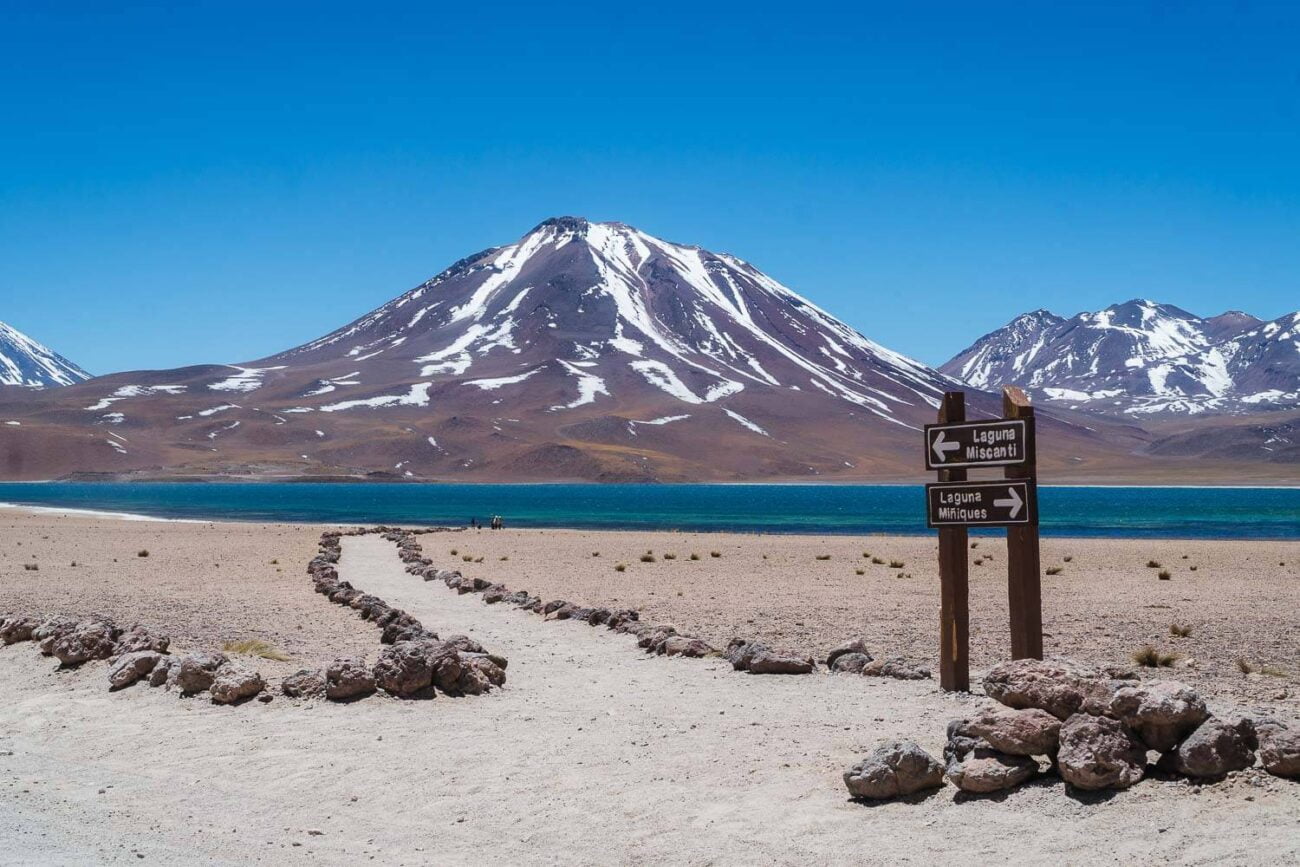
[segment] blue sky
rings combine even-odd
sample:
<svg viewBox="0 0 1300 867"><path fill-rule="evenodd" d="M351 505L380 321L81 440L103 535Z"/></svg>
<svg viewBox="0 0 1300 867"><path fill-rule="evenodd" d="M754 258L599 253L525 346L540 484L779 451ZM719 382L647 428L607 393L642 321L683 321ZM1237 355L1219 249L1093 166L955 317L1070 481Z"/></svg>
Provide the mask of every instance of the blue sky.
<svg viewBox="0 0 1300 867"><path fill-rule="evenodd" d="M1268 319L1300 307L1300 13L1295 3L879 4L434 4L226 2L100 4L5 2L0 20L0 316L95 372L257 358L322 334L417 284L465 254L513 240L547 216L569 214L628 222L654 234L743 257L884 344L936 364L1021 311L1043 306L1065 315L1144 295L1207 315L1238 307Z"/></svg>

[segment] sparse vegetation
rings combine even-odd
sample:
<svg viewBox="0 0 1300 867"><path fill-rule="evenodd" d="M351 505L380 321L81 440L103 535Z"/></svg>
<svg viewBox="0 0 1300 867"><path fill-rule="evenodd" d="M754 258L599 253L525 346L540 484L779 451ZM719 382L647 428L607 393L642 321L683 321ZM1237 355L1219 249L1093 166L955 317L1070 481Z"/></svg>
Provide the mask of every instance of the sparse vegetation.
<svg viewBox="0 0 1300 867"><path fill-rule="evenodd" d="M39 571L39 565L35 563L27 563L23 565L24 570L29 571Z"/></svg>
<svg viewBox="0 0 1300 867"><path fill-rule="evenodd" d="M270 562L271 565L278 565L278 559L272 559Z"/></svg>
<svg viewBox="0 0 1300 867"><path fill-rule="evenodd" d="M678 556L674 553L666 553L662 555L664 560L676 560Z"/></svg>
<svg viewBox="0 0 1300 867"><path fill-rule="evenodd" d="M473 562L473 558L472 555L462 555L461 559L464 562Z"/></svg>
<svg viewBox="0 0 1300 867"><path fill-rule="evenodd" d="M893 569L902 569L905 565L904 561L896 560L890 560L889 567Z"/></svg>
<svg viewBox="0 0 1300 867"><path fill-rule="evenodd" d="M510 560L509 556L501 556L498 561L502 561L502 562Z"/></svg>
<svg viewBox="0 0 1300 867"><path fill-rule="evenodd" d="M291 658L285 654L273 645L260 639L243 639L223 642L222 650L229 653L251 656L278 661L287 661Z"/></svg>
<svg viewBox="0 0 1300 867"><path fill-rule="evenodd" d="M1146 566L1149 568L1153 568L1157 569L1161 568L1162 563L1153 559L1147 562Z"/></svg>
<svg viewBox="0 0 1300 867"><path fill-rule="evenodd" d="M654 555L650 553L647 553L640 556L640 561L644 563L652 563L657 561Z"/></svg>
<svg viewBox="0 0 1300 867"><path fill-rule="evenodd" d="M879 565L884 565L885 561L881 558L877 557L872 557L871 560L872 564Z"/></svg>
<svg viewBox="0 0 1300 867"><path fill-rule="evenodd" d="M1240 672L1247 675L1253 673L1254 667L1249 661L1243 658L1237 658L1236 663L1237 667Z"/></svg>
<svg viewBox="0 0 1300 867"><path fill-rule="evenodd" d="M720 551L710 551L710 558L719 558L722 556Z"/></svg>
<svg viewBox="0 0 1300 867"><path fill-rule="evenodd" d="M822 554L820 555L816 555L815 559L819 561L827 561L831 559L830 554Z"/></svg>
<svg viewBox="0 0 1300 867"><path fill-rule="evenodd" d="M1045 570L1046 575L1051 576L1058 575L1063 571L1063 567L1057 566L1049 567Z"/></svg>
<svg viewBox="0 0 1300 867"><path fill-rule="evenodd" d="M1169 630L1171 636L1178 637L1189 637L1192 633L1192 627L1189 625L1182 625L1175 623L1170 623Z"/></svg>
<svg viewBox="0 0 1300 867"><path fill-rule="evenodd" d="M621 573L626 571L627 566L623 563L619 563L614 566L614 570Z"/></svg>
<svg viewBox="0 0 1300 867"><path fill-rule="evenodd" d="M1189 567L1189 571L1193 571L1193 572L1197 571L1198 567L1195 565L1190 565Z"/></svg>
<svg viewBox="0 0 1300 867"><path fill-rule="evenodd" d="M863 558L869 559L871 556L869 552L863 552L862 555Z"/></svg>
<svg viewBox="0 0 1300 867"><path fill-rule="evenodd" d="M694 552L689 555L689 560L696 561L700 560L700 555Z"/></svg>
<svg viewBox="0 0 1300 867"><path fill-rule="evenodd" d="M978 547L979 543L978 541L972 541L970 544L970 549L974 549Z"/></svg>
<svg viewBox="0 0 1300 867"><path fill-rule="evenodd" d="M1062 558L1064 563L1068 563L1072 561L1073 560L1073 556L1071 555L1067 555Z"/></svg>
<svg viewBox="0 0 1300 867"><path fill-rule="evenodd" d="M458 556L459 552L458 553L458 549L454 548L449 550L450 555L454 557L454 556Z"/></svg>
<svg viewBox="0 0 1300 867"><path fill-rule="evenodd" d="M590 555L594 558L597 558L601 556L601 554L599 551L595 551Z"/></svg>
<svg viewBox="0 0 1300 867"><path fill-rule="evenodd" d="M982 557L977 557L973 560L973 564L977 566L982 565L983 561L984 562Z"/></svg>
<svg viewBox="0 0 1300 867"><path fill-rule="evenodd" d="M855 574L859 576L865 575L865 569L859 568L855 570Z"/></svg>
<svg viewBox="0 0 1300 867"><path fill-rule="evenodd" d="M145 558L149 556L149 551L146 549L141 549L137 554L138 557Z"/></svg>
<svg viewBox="0 0 1300 867"><path fill-rule="evenodd" d="M911 579L913 574L900 571L897 577L901 579Z"/></svg>
<svg viewBox="0 0 1300 867"><path fill-rule="evenodd" d="M1151 645L1145 645L1133 653L1131 658L1138 665L1151 668L1162 667L1170 667L1181 657L1175 653L1162 653Z"/></svg>
<svg viewBox="0 0 1300 867"><path fill-rule="evenodd" d="M1237 667L1240 672L1245 675L1256 673L1267 676L1276 677L1287 677L1287 672L1283 669L1276 666L1267 664L1261 665L1256 664L1244 658L1237 658L1236 663Z"/></svg>
<svg viewBox="0 0 1300 867"><path fill-rule="evenodd" d="M1167 570L1161 570L1158 574L1158 580L1171 580L1171 573Z"/></svg>
<svg viewBox="0 0 1300 867"><path fill-rule="evenodd" d="M472 561L475 563L481 563L485 560L483 556L479 556Z"/></svg>

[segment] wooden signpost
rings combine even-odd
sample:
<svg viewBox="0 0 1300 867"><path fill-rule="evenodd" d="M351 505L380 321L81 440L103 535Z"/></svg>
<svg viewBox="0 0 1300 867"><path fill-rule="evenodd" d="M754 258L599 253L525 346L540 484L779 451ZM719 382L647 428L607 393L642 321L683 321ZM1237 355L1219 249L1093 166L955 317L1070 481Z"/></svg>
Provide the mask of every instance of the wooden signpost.
<svg viewBox="0 0 1300 867"><path fill-rule="evenodd" d="M1011 658L1042 658L1041 604L1034 415L1025 393L1012 385L1003 389L1003 419L966 422L964 392L947 392L940 407L937 424L927 425L924 432L926 469L938 471L939 482L926 485L927 525L938 529L941 590L940 686L947 691L969 691L969 651L968 526L1006 527L1008 535L1008 591L1010 608ZM1003 467L1004 480L967 480L967 468Z"/></svg>

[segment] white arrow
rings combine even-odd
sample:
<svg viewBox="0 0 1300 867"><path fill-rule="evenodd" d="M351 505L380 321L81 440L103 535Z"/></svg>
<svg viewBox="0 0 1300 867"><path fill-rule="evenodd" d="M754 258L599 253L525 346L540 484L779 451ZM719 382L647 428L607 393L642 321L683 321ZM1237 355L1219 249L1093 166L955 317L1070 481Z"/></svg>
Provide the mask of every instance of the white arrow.
<svg viewBox="0 0 1300 867"><path fill-rule="evenodd" d="M1010 499L995 499L992 504L996 507L1005 507L1009 508L1009 518L1014 519L1018 514L1023 505L1023 501L1014 488L1007 488Z"/></svg>
<svg viewBox="0 0 1300 867"><path fill-rule="evenodd" d="M932 445L932 449L936 456L938 462L942 463L946 461L946 452L958 450L961 446L956 442L946 442L945 431L940 431Z"/></svg>

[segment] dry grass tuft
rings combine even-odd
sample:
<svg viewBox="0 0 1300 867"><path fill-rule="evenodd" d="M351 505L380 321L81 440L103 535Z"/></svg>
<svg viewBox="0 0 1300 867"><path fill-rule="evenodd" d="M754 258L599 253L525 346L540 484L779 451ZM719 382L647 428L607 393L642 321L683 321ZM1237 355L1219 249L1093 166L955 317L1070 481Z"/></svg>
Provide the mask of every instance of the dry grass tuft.
<svg viewBox="0 0 1300 867"><path fill-rule="evenodd" d="M890 560L889 567L893 569L902 569L905 565L904 561L896 560Z"/></svg>
<svg viewBox="0 0 1300 867"><path fill-rule="evenodd" d="M1158 561L1152 559L1147 562L1146 566L1149 568L1153 568L1160 569L1162 564Z"/></svg>
<svg viewBox="0 0 1300 867"><path fill-rule="evenodd" d="M1063 571L1063 567L1057 566L1049 567L1045 570L1046 575L1051 576L1058 575Z"/></svg>
<svg viewBox="0 0 1300 867"><path fill-rule="evenodd" d="M1190 637L1193 631L1191 625L1182 625L1175 623L1171 623L1169 627L1170 635L1176 637Z"/></svg>
<svg viewBox="0 0 1300 867"><path fill-rule="evenodd" d="M714 550L716 551L710 551L710 558L718 558L722 557L721 552Z"/></svg>
<svg viewBox="0 0 1300 867"><path fill-rule="evenodd" d="M640 556L640 561L644 563L652 563L657 561L654 555L650 553L647 553Z"/></svg>
<svg viewBox="0 0 1300 867"><path fill-rule="evenodd" d="M244 639L223 642L222 650L228 653L251 656L277 661L289 661L290 657L271 644L259 639Z"/></svg>
<svg viewBox="0 0 1300 867"><path fill-rule="evenodd" d="M857 568L859 569L855 569L855 574L859 576L865 575L865 569Z"/></svg>
<svg viewBox="0 0 1300 867"><path fill-rule="evenodd" d="M689 560L693 561L697 561L701 559L699 554L694 552L689 555Z"/></svg>
<svg viewBox="0 0 1300 867"><path fill-rule="evenodd" d="M1171 573L1167 570L1161 570L1158 574L1158 580L1171 580Z"/></svg>
<svg viewBox="0 0 1300 867"><path fill-rule="evenodd" d="M143 558L147 558L149 555L149 551L146 549L142 549L137 552L137 556Z"/></svg>
<svg viewBox="0 0 1300 867"><path fill-rule="evenodd" d="M678 556L674 553L666 553L662 555L664 560L676 560Z"/></svg>
<svg viewBox="0 0 1300 867"><path fill-rule="evenodd" d="M1154 668L1159 667L1171 667L1181 657L1175 653L1164 654L1151 645L1144 645L1131 655L1132 661L1141 666Z"/></svg>
<svg viewBox="0 0 1300 867"><path fill-rule="evenodd" d="M626 571L626 565L622 563L619 563L614 566L614 570L621 573Z"/></svg>
<svg viewBox="0 0 1300 867"><path fill-rule="evenodd" d="M820 555L816 555L815 559L819 561L827 561L831 559L831 556L828 554L824 554Z"/></svg>

